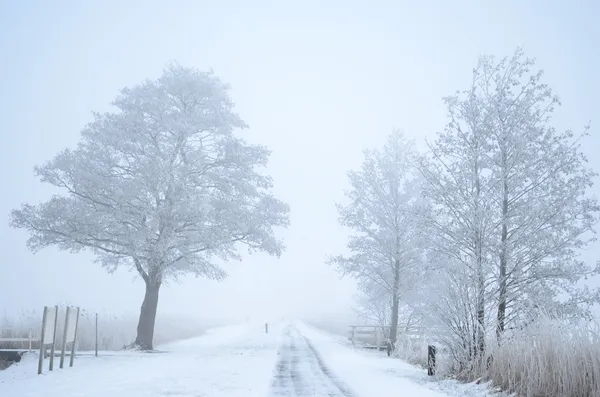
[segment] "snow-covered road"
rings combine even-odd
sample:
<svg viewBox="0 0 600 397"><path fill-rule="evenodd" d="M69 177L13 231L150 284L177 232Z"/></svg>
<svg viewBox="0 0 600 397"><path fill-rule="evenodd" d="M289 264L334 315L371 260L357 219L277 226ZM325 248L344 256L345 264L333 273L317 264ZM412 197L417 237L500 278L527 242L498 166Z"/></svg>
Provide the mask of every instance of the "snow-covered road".
<svg viewBox="0 0 600 397"><path fill-rule="evenodd" d="M38 397L107 397L111 396L138 397L217 397L274 397L309 396L376 397L387 395L400 395L414 397L483 396L482 390L469 389L457 383L456 390L435 391L436 384L427 381L424 371L397 360L386 358L385 353L365 352L348 346L345 340L300 323L271 325L269 334L265 334L263 325L242 325L217 328L200 337L164 346L156 353L124 352L104 353L98 358L86 355L79 356L74 367L45 373L41 376L35 375L37 360L34 355L0 373L0 396Z"/></svg>
<svg viewBox="0 0 600 397"><path fill-rule="evenodd" d="M288 325L283 330L278 353L279 357L275 371L275 377L270 396L275 397L283 396L287 397L298 396L329 396L350 397L355 395L348 387L331 372L309 340L302 336L295 327Z"/></svg>

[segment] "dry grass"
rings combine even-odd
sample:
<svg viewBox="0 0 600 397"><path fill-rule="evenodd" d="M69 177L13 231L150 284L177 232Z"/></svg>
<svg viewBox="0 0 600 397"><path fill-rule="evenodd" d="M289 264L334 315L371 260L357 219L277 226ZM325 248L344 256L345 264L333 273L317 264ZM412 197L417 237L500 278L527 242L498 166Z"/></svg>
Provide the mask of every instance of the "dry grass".
<svg viewBox="0 0 600 397"><path fill-rule="evenodd" d="M576 325L546 318L540 320L526 329L508 336L505 341L491 352L493 359L489 368L483 375L503 390L515 393L519 396L534 397L600 397L600 339L595 324L583 323Z"/></svg>
<svg viewBox="0 0 600 397"><path fill-rule="evenodd" d="M498 345L494 338L489 339L487 356L483 365L474 367L467 373L457 371L462 365L453 361L452 356L445 352L452 346L435 343L426 338L416 339L400 336L396 346L395 356L411 363L425 368L427 364L427 346L432 343L438 348L437 361L437 372L440 377L449 377L470 381L476 379L491 382L491 386L519 397L600 397L600 328L594 323L585 322L575 325L571 323L546 317L540 319L525 329L505 334L504 343Z"/></svg>

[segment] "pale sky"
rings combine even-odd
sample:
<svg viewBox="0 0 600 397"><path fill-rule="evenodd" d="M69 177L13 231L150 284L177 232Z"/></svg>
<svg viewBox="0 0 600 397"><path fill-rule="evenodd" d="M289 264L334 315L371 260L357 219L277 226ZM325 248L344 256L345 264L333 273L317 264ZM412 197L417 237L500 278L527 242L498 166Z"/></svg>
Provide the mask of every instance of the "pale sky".
<svg viewBox="0 0 600 397"><path fill-rule="evenodd" d="M327 256L344 251L347 232L338 225L334 203L343 199L343 190L347 185L346 170L360 166L363 148L380 146L393 128L401 128L420 142L442 129L447 119L441 98L469 85L478 54L487 53L500 57L511 54L521 44L546 72L545 80L560 96L564 105L555 113L556 128L580 130L591 119L593 136L586 143L591 166L600 171L599 145L600 39L600 3L592 1L295 1L50 1L0 0L0 168L3 190L0 199L0 310L16 311L67 302L94 310L137 314L143 295L143 283L125 270L109 276L88 254L71 254L48 248L33 256L25 247L26 232L8 228L8 212L23 202L35 203L47 199L53 190L34 179L33 166L49 160L62 148L75 146L81 129L91 118L91 111L105 111L120 89L158 75L169 60L206 70L210 68L232 87L231 94L239 114L252 127L242 133L249 141L265 144L273 151L268 172L274 177L276 195L291 205L291 227L282 233L288 249L280 259L257 254L227 265L231 277L224 283L187 279L162 289L159 312L202 318L260 316L330 317L349 313L353 290L351 281L342 281L325 263ZM595 261L600 255L599 244L586 251L585 259Z"/></svg>

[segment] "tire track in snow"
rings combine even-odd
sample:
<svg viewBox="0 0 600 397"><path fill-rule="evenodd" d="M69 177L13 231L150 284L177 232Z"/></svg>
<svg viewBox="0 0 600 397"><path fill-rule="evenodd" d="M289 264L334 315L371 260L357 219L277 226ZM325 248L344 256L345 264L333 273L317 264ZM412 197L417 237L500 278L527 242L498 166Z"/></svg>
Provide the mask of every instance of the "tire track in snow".
<svg viewBox="0 0 600 397"><path fill-rule="evenodd" d="M276 397L324 396L337 397L354 397L355 395L345 384L338 379L325 364L321 356L308 339L303 336L294 328L288 326L283 330L282 341L278 353L280 357L275 367L275 376L269 396Z"/></svg>

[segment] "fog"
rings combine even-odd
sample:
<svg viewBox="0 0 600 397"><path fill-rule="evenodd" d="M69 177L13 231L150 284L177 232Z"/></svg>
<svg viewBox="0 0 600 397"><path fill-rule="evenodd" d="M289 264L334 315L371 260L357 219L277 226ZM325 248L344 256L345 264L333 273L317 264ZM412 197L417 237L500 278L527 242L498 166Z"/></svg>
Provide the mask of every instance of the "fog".
<svg viewBox="0 0 600 397"><path fill-rule="evenodd" d="M81 128L91 120L91 111L106 111L120 88L158 77L168 61L213 71L230 86L237 112L251 127L242 133L249 141L266 145L272 152L268 170L275 180L274 195L291 205L290 228L279 232L287 247L280 259L257 253L225 265L230 277L222 283L187 277L162 289L158 312L180 317L237 320L248 318L296 317L316 320L351 319L354 288L353 281L342 279L325 263L328 256L344 252L348 231L338 225L335 203L344 200L343 191L347 186L346 171L360 166L363 148L379 147L394 128L401 128L421 146L447 123L442 97L468 85L479 54L510 55L519 44L546 71L545 81L560 95L563 105L553 118L557 129L579 129L592 119L592 135L586 144L592 167L600 171L600 158L593 155L600 142L597 127L600 58L595 53L600 35L596 22L600 6L594 2L505 2L501 3L429 1L326 2L198 1L108 1L96 2L65 2L4 1L0 6L0 108L2 193L0 207L4 221L0 223L0 308L9 314L66 302L93 310L126 315L137 314L144 292L143 282L132 272L121 270L109 275L88 253L72 254L47 248L32 256L25 246L27 232L8 228L8 212L24 202L39 203L55 192L34 178L32 167L52 158L59 150L76 145ZM586 260L596 260L600 248L596 243L583 254Z"/></svg>

